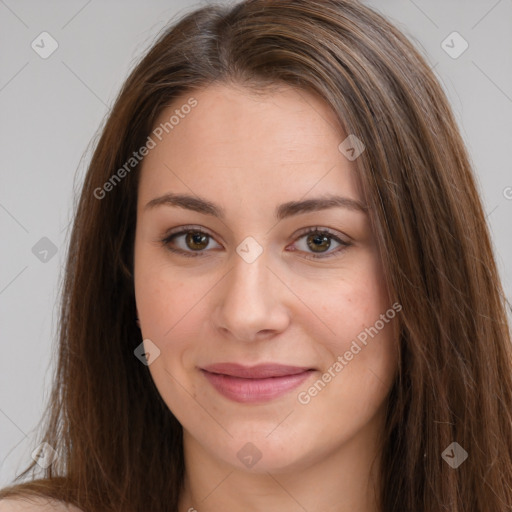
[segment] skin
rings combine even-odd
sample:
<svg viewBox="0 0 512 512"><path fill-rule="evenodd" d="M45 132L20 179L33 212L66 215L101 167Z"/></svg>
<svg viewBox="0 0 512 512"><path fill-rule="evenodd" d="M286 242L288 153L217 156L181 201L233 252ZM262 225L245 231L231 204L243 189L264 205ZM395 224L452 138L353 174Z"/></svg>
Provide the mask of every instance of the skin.
<svg viewBox="0 0 512 512"><path fill-rule="evenodd" d="M24 499L16 498L0 500L0 510L3 512L82 512L81 509L57 500L46 498L33 497Z"/></svg>
<svg viewBox="0 0 512 512"><path fill-rule="evenodd" d="M392 306L367 211L339 207L307 212L276 221L273 210L282 203L336 194L364 203L355 162L347 160L337 147L346 137L329 107L314 95L285 86L261 96L235 85L214 84L178 99L160 115L156 125L166 120L193 95L199 104L144 158L139 184L135 246L135 280L136 302L143 339L149 339L161 352L148 366L160 395L183 426L186 476L179 510L216 511L377 511L373 487L379 468L379 436L383 428L385 405L397 366L396 319L390 322L307 404L298 403L298 392L306 390L349 349L354 339ZM306 383L278 398L259 404L237 403L217 393L198 368L218 362L236 362L251 366L270 362L314 368ZM161 241L170 229L190 224L209 233L200 257L188 257L173 253ZM149 201L168 192L189 194L207 199L225 210L225 219L175 206L144 207ZM331 246L320 246L331 257L312 261L306 257L319 253L307 245L308 236L299 231L309 227L325 228L351 245L344 247L331 238ZM253 237L264 251L250 264L235 251L247 236ZM262 458L249 469L236 455L250 441ZM192 253L197 252L180 234L168 246Z"/></svg>

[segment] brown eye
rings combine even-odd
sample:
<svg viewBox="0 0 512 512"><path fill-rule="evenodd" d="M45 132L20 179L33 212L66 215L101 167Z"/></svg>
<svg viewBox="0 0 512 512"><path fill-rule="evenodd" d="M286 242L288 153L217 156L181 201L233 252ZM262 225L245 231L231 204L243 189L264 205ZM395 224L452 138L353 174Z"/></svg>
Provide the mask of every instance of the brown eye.
<svg viewBox="0 0 512 512"><path fill-rule="evenodd" d="M304 259L317 259L328 258L341 252L352 244L348 241L344 241L339 237L324 228L309 228L302 235L298 237L296 242L298 251L304 254ZM211 235L199 229L182 229L181 231L170 234L161 240L162 245L171 252L179 254L187 257L206 256L211 251L210 242L217 244L217 248L223 248L214 239ZM331 251L333 242L336 244Z"/></svg>
<svg viewBox="0 0 512 512"><path fill-rule="evenodd" d="M187 245L187 247L193 250L200 250L204 249L208 246L209 238L207 234L200 232L189 231L186 235L185 242Z"/></svg>
<svg viewBox="0 0 512 512"><path fill-rule="evenodd" d="M309 228L298 237L296 244L297 249L304 254L303 258L313 260L317 259L328 258L335 256L339 253L343 252L346 248L353 244L349 241L343 240L338 236L324 228L314 227L316 228ZM332 251L332 245L334 241L334 248Z"/></svg>
<svg viewBox="0 0 512 512"><path fill-rule="evenodd" d="M307 246L315 252L324 252L330 248L331 244L330 237L322 233L315 233L307 236Z"/></svg>
<svg viewBox="0 0 512 512"><path fill-rule="evenodd" d="M191 229L192 228L184 229L170 234L161 240L163 246L170 251L185 256L193 257L207 255L208 251L205 249L210 249L211 242L216 243L211 235L197 228ZM221 247L218 243L216 248Z"/></svg>

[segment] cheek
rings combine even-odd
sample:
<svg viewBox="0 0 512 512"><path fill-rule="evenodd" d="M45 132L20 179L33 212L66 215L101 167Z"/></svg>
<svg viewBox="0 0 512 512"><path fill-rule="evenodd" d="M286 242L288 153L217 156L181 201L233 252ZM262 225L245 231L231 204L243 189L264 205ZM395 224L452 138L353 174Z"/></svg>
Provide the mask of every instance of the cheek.
<svg viewBox="0 0 512 512"><path fill-rule="evenodd" d="M197 317L201 304L201 298L208 288L202 288L196 283L191 283L189 279L183 280L175 270L153 258L144 259L142 253L135 270L135 291L137 308L141 324L142 338L151 340L160 350L160 354L149 367L152 378L162 398L180 421L183 414L194 402L186 389L192 389L188 383L185 387L184 360L190 359L191 340L197 339L197 326L202 325Z"/></svg>
<svg viewBox="0 0 512 512"><path fill-rule="evenodd" d="M201 297L205 295L198 293L197 287L193 287L186 283L177 280L157 278L153 280L148 280L139 288L137 301L141 323L141 330L143 337L151 339L158 347L162 356L156 365L152 365L151 370L155 370L164 363L166 368L174 373L181 370L182 365L189 360L194 347L193 341L201 337L200 329L204 322L204 314L202 310Z"/></svg>
<svg viewBox="0 0 512 512"><path fill-rule="evenodd" d="M375 323L391 306L382 270L377 257L374 253L358 253L355 259L347 262L347 266L329 279L304 279L300 281L302 288L296 290L298 295L305 298L304 303L312 306L307 317L313 321L304 322L304 328L310 330L312 339L323 339L323 345L327 347L331 353L345 352L353 339L367 328Z"/></svg>
<svg viewBox="0 0 512 512"><path fill-rule="evenodd" d="M312 409L331 403L345 404L339 408L340 415L355 414L360 418L368 418L384 398L392 382L398 362L397 343L397 312L392 306L379 260L374 253L358 254L357 261L350 262L350 272L341 272L333 279L314 283L304 279L302 293L313 307L316 314L314 320L302 322L303 329L308 331L309 338L318 341L317 352L323 364L322 370L326 386L319 382L315 389L303 389L305 403L311 398L315 402ZM320 393L323 398L315 399ZM309 319L314 318L309 312Z"/></svg>
<svg viewBox="0 0 512 512"><path fill-rule="evenodd" d="M192 307L199 302L205 291L203 285L198 286L200 279L196 282L183 278L179 269L172 268L162 255L156 254L151 250L136 250L135 277L135 293L137 309L141 322L142 331L145 337L163 342L169 338L172 331L186 323Z"/></svg>
<svg viewBox="0 0 512 512"><path fill-rule="evenodd" d="M183 292L183 284L176 280L165 279L161 272L154 268L140 273L136 279L135 288L137 307L143 330L146 337L162 339L165 332L172 327L173 317L169 314L171 311L175 312L180 303L184 301Z"/></svg>
<svg viewBox="0 0 512 512"><path fill-rule="evenodd" d="M208 304L208 294L220 277L213 273L192 273L188 270L182 271L148 251L142 251L135 270L135 291L137 308L141 324L141 332L144 339L149 339L160 349L160 356L149 368L158 387L165 386L160 390L164 398L175 395L175 386L179 386L177 382L185 383L187 373L193 370L203 346L196 341L204 339L209 335L204 331L209 327L205 319L209 318ZM175 377L178 381L169 380L170 375Z"/></svg>

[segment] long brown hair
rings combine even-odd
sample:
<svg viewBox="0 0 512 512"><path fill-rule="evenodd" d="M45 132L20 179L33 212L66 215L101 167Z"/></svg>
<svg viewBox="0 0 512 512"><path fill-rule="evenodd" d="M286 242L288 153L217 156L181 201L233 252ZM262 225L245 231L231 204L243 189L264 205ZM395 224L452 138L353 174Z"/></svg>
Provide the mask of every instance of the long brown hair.
<svg viewBox="0 0 512 512"><path fill-rule="evenodd" d="M389 395L379 495L382 511L506 512L512 508L512 353L505 299L498 276L484 214L468 158L447 100L432 71L407 39L379 14L352 0L247 0L231 6L211 5L188 14L164 32L127 79L104 127L87 172L73 226L62 299L58 364L42 440L50 444L60 456L39 478L4 489L0 497L42 494L70 502L88 511L176 511L184 474L181 426L160 397L147 369L132 353L142 340L136 324L132 262L138 178L137 165L100 200L95 193L144 144L159 113L179 96L215 82L234 83L259 90L281 83L318 94L334 110L346 134L356 134L367 148L356 161L390 291L403 308L400 317L400 359L395 382ZM468 459L454 470L441 455L455 441L468 453ZM33 461L18 479L38 469Z"/></svg>

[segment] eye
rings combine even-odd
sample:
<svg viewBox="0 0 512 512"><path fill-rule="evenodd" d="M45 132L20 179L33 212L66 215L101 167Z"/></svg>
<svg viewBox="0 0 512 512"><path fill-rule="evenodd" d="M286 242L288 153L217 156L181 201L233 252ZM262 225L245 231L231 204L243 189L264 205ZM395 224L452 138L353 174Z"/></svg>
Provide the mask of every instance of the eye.
<svg viewBox="0 0 512 512"><path fill-rule="evenodd" d="M305 253L310 253L303 257L307 259L319 259L331 257L342 251L347 247L351 245L351 243L342 239L325 228L314 227L303 230L297 241L303 242L299 244L299 251ZM192 226L181 226L178 231L173 231L163 238L160 242L170 251L188 257L205 256L210 244L215 239L208 233L199 228ZM337 244L336 250L329 251L332 247L333 243ZM222 247L217 243L217 248ZM298 250L292 248L292 252Z"/></svg>
<svg viewBox="0 0 512 512"><path fill-rule="evenodd" d="M301 242L305 242L299 244L299 250L309 254L304 256L307 259L316 259L329 258L337 254L342 251L347 247L351 245L351 243L343 240L325 228L313 227L315 228L307 228L298 239ZM339 246L333 250L328 252L332 245L332 241ZM313 253L309 252L310 249Z"/></svg>
<svg viewBox="0 0 512 512"><path fill-rule="evenodd" d="M170 251L188 257L203 256L204 249L208 248L209 244L213 239L211 235L196 227L192 227L182 226L178 232L172 232L161 241L164 246ZM170 245L173 244L178 245L178 248L174 248Z"/></svg>

